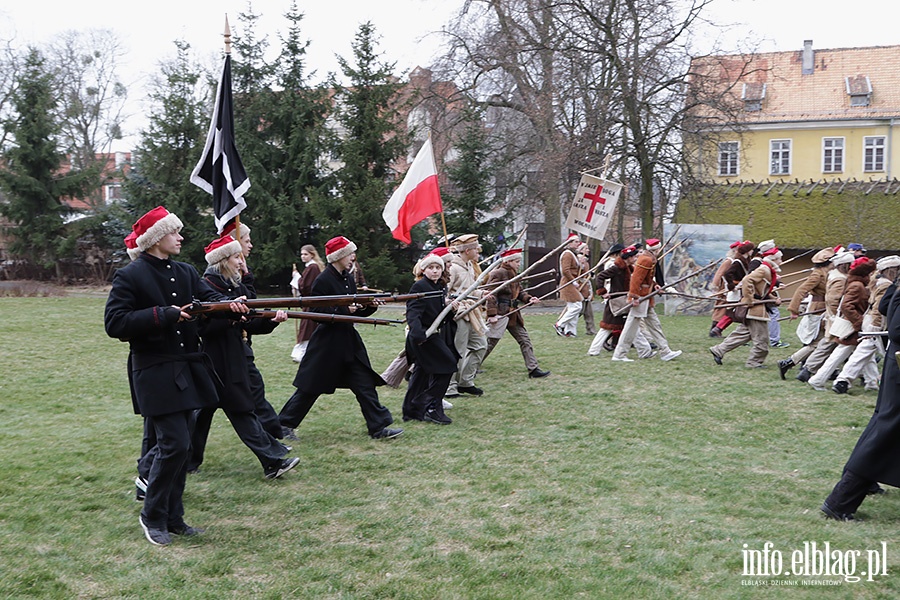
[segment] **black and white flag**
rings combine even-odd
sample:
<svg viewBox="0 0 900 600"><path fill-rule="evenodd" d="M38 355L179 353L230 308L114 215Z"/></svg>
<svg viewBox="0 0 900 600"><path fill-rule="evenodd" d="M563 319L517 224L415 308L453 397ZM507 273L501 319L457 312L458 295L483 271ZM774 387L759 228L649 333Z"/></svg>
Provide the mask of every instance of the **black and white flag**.
<svg viewBox="0 0 900 600"><path fill-rule="evenodd" d="M202 189L213 195L213 204L217 232L221 234L225 227L247 206L243 196L250 186L250 181L246 174L235 144L231 76L231 56L226 54L222 75L218 85L215 105L205 146L200 160L192 172L190 181Z"/></svg>

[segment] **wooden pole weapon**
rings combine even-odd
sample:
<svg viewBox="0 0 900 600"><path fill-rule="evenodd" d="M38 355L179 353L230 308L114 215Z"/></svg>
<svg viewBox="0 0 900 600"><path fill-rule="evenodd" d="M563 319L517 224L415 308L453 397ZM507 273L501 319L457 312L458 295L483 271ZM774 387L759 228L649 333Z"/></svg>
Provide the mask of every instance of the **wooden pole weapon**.
<svg viewBox="0 0 900 600"><path fill-rule="evenodd" d="M568 285L571 285L580 280L593 274L603 263L611 252L608 250L595 265L590 269L577 277L570 282L559 286L550 292L539 297L538 298L539 301L549 297ZM504 318L521 311L527 304L519 307L507 313Z"/></svg>
<svg viewBox="0 0 900 600"><path fill-rule="evenodd" d="M673 287L681 282L694 277L702 272L707 270L723 261L724 257L711 262L705 266L673 282L667 284L657 289L645 296L638 298L638 303L648 300L653 297L664 292L665 288ZM612 313L615 316L619 316L629 310L633 303L631 303Z"/></svg>
<svg viewBox="0 0 900 600"><path fill-rule="evenodd" d="M531 265L518 275L501 283L498 287L492 290L491 294L507 287L513 283L522 279L530 273L533 269L570 243L572 241L567 239L554 249L546 254L540 259ZM457 314L455 319L459 320L473 310L479 307L487 301L490 294L483 297L471 306L462 312Z"/></svg>
<svg viewBox="0 0 900 600"><path fill-rule="evenodd" d="M465 290L454 300L458 301L466 299L472 292L476 290L487 277L491 271L501 264L503 258L498 258L482 272L471 286ZM437 330L444 319L454 307L452 303L446 306L426 331L426 338L432 336Z"/></svg>

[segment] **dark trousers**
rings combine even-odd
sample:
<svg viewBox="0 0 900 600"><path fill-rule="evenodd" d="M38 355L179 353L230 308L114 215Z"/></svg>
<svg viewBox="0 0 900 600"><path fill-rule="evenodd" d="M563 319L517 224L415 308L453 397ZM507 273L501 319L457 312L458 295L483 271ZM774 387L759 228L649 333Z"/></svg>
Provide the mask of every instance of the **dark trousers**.
<svg viewBox="0 0 900 600"><path fill-rule="evenodd" d="M443 416L443 397L446 392L453 374L440 374L428 373L417 366L413 371L404 400L402 409L404 418L409 419L421 420L427 411L433 411Z"/></svg>
<svg viewBox="0 0 900 600"><path fill-rule="evenodd" d="M860 476L846 469L845 469L840 480L835 486L825 502L835 513L850 515L854 514L865 498L867 494L876 482Z"/></svg>
<svg viewBox="0 0 900 600"><path fill-rule="evenodd" d="M182 524L184 512L182 500L185 485L187 461L190 455L193 411L180 412L146 418L147 426L152 428L156 438L156 444L146 452L142 460L146 457L149 465L148 486L141 514L145 523L151 528L164 529Z"/></svg>
<svg viewBox="0 0 900 600"><path fill-rule="evenodd" d="M349 388L355 396L365 420L369 435L376 434L393 422L390 411L380 403L373 378L371 372L360 364L352 363L344 374L345 387ZM279 418L282 426L293 429L299 426L320 395L316 393L302 393L298 388L280 411Z"/></svg>
<svg viewBox="0 0 900 600"><path fill-rule="evenodd" d="M264 430L254 412L223 409L233 428L241 440L257 457L264 469L280 461L287 453L286 447ZM209 433L216 408L205 408L197 411L196 416L196 423L192 439L192 447L191 456L187 466L187 470L195 470L202 464Z"/></svg>
<svg viewBox="0 0 900 600"><path fill-rule="evenodd" d="M277 439L282 439L282 429L277 414L272 406L268 401L265 394L265 385L261 374L256 366L252 357L248 356L248 370L250 391L254 406L254 411L265 431Z"/></svg>
<svg viewBox="0 0 900 600"><path fill-rule="evenodd" d="M143 419L143 433L140 456L137 462L137 468L139 476L148 481L153 460L156 454L156 444L157 446L156 434L151 421L145 417Z"/></svg>

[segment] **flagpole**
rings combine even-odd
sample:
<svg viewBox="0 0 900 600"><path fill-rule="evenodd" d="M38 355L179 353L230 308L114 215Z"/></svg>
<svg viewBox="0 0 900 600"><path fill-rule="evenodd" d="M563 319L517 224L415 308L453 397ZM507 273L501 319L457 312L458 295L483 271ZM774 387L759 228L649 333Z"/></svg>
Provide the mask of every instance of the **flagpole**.
<svg viewBox="0 0 900 600"><path fill-rule="evenodd" d="M225 53L226 57L231 55L231 45L232 43L231 38L232 36L228 19L227 12L225 15L225 26L223 34L224 39ZM238 213L234 218L235 227L234 232L235 239L240 242L240 219Z"/></svg>
<svg viewBox="0 0 900 600"><path fill-rule="evenodd" d="M443 233L445 242L445 247L449 250L450 246L449 242L448 235L443 207L443 202L441 202L441 209L440 213ZM432 160L434 168L435 173L437 173L436 163L435 163L433 150L432 152ZM429 128L427 139L431 141L431 131Z"/></svg>

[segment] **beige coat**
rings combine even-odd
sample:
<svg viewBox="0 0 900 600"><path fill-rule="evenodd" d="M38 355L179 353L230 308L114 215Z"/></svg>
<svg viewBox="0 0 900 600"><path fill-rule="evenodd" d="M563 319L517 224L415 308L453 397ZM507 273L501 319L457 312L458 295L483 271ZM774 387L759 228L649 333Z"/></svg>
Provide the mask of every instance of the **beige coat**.
<svg viewBox="0 0 900 600"><path fill-rule="evenodd" d="M769 317L766 308L767 304L752 304L768 297L776 298L778 294L774 293L770 294L772 282L772 271L768 263L763 262L763 264L745 276L741 283L742 289L742 302L749 305L748 314L748 319L755 320L768 321Z"/></svg>

